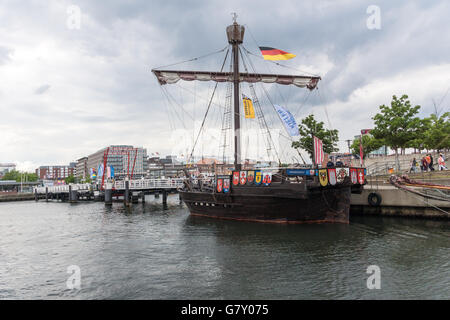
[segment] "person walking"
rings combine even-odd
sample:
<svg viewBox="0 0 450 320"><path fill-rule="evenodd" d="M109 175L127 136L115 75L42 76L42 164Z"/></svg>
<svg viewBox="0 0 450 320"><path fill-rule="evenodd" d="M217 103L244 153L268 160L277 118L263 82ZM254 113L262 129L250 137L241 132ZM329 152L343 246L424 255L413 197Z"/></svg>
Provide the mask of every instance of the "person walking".
<svg viewBox="0 0 450 320"><path fill-rule="evenodd" d="M430 160L429 165L430 171L435 171L434 167L433 166L433 158L431 154L431 153L429 154Z"/></svg>
<svg viewBox="0 0 450 320"><path fill-rule="evenodd" d="M417 171L416 170L416 166L417 162L415 156L412 161L411 166L409 173Z"/></svg>
<svg viewBox="0 0 450 320"><path fill-rule="evenodd" d="M438 165L439 171L445 170L449 170L446 167L445 162L445 158L444 160L443 154L440 154L439 158L438 159Z"/></svg>
<svg viewBox="0 0 450 320"><path fill-rule="evenodd" d="M421 168L423 173L425 170L425 172L428 171L428 165L426 157L424 156L421 161L422 165Z"/></svg>

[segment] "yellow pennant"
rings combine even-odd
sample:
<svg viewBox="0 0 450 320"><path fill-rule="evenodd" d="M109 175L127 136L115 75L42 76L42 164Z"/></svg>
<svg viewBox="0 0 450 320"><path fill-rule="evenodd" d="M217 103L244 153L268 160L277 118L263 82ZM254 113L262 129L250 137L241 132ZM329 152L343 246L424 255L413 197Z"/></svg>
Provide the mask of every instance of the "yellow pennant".
<svg viewBox="0 0 450 320"><path fill-rule="evenodd" d="M253 105L252 100L246 97L244 97L243 100L244 110L245 114L245 118L255 118L255 114Z"/></svg>

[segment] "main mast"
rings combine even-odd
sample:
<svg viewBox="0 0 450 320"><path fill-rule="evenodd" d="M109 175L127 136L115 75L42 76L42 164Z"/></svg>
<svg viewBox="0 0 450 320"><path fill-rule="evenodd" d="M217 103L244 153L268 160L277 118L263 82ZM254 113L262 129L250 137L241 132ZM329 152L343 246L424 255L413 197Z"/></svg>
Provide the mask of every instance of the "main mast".
<svg viewBox="0 0 450 320"><path fill-rule="evenodd" d="M228 39L228 42L232 45L233 63L233 73L234 95L234 144L235 148L234 155L234 162L235 170L241 170L241 148L240 125L240 107L239 84L240 81L239 76L239 46L243 41L245 28L237 24L236 19L236 15L234 15L234 21L232 25L228 26L226 30Z"/></svg>

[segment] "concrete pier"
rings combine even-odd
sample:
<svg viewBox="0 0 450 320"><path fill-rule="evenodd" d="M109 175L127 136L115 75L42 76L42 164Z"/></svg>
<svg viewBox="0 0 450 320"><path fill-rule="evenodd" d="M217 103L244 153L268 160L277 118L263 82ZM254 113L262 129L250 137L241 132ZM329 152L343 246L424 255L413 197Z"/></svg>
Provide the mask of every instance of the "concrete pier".
<svg viewBox="0 0 450 320"><path fill-rule="evenodd" d="M167 191L165 190L163 190L163 197L162 201L163 205L167 205Z"/></svg>
<svg viewBox="0 0 450 320"><path fill-rule="evenodd" d="M106 184L105 195L104 199L105 205L111 205L112 203L112 183L108 182Z"/></svg>
<svg viewBox="0 0 450 320"><path fill-rule="evenodd" d="M366 185L362 194L351 194L351 207L350 211L352 215L372 215L395 216L446 219L450 219L450 201L443 201L427 198L421 196L395 187L390 185ZM381 200L378 205L369 203L369 195L375 193ZM430 193L430 190L419 188L416 189L425 194Z"/></svg>
<svg viewBox="0 0 450 320"><path fill-rule="evenodd" d="M130 203L130 197L129 182L127 179L125 182L124 202L125 205L129 205Z"/></svg>

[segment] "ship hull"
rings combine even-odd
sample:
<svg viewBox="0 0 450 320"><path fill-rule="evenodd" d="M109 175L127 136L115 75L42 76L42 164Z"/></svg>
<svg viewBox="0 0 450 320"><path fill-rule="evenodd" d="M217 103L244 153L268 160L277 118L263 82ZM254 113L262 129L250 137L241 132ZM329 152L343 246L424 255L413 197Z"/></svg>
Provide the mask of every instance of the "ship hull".
<svg viewBox="0 0 450 320"><path fill-rule="evenodd" d="M245 187L235 188L231 194L194 191L180 191L180 197L190 210L191 215L222 219L271 223L349 223L349 217L351 186L340 186L323 188L319 187L307 190L297 190L291 187L281 187Z"/></svg>

